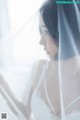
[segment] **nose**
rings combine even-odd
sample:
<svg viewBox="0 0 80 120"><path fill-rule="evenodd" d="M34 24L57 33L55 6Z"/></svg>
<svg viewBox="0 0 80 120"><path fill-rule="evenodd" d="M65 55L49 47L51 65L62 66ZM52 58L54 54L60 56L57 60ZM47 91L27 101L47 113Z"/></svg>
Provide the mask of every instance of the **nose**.
<svg viewBox="0 0 80 120"><path fill-rule="evenodd" d="M43 36L42 36L40 40L39 44L44 46L46 41L45 40Z"/></svg>

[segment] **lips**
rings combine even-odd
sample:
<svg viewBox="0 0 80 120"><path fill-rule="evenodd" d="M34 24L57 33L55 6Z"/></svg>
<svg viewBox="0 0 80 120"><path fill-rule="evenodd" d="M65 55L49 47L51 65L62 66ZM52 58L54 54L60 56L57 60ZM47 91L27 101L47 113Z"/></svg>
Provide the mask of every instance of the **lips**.
<svg viewBox="0 0 80 120"><path fill-rule="evenodd" d="M45 50L47 54L50 54L50 52L46 50Z"/></svg>
<svg viewBox="0 0 80 120"><path fill-rule="evenodd" d="M50 52L46 50L48 49L45 48L44 49L49 56Z"/></svg>
<svg viewBox="0 0 80 120"><path fill-rule="evenodd" d="M50 55L50 54L47 50L47 54Z"/></svg>
<svg viewBox="0 0 80 120"><path fill-rule="evenodd" d="M46 51L47 53L47 51L44 47L44 51Z"/></svg>
<svg viewBox="0 0 80 120"><path fill-rule="evenodd" d="M45 47L44 49L46 51L47 51Z"/></svg>

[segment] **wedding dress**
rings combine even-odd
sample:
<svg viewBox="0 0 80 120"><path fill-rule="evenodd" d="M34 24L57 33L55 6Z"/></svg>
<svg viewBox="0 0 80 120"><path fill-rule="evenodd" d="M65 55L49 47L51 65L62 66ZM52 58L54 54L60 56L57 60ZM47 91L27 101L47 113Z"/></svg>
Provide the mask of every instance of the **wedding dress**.
<svg viewBox="0 0 80 120"><path fill-rule="evenodd" d="M47 67L43 65L43 68L42 73L43 73L40 79L39 80L39 81L35 89L32 94L31 103L31 109L32 113L31 116L31 120L62 120L62 116L61 112L58 116L55 112L49 96L47 88L48 85L47 84L45 73L48 68L48 64ZM80 110L75 110L69 113L65 114L66 118L66 120L80 120ZM79 70L79 67L77 66L75 61L76 59L77 58L73 58L73 62L72 60L67 63L64 63L66 68L66 65L69 69L69 65L72 72L73 67L74 68L76 69L76 75ZM39 88L43 79L44 83L43 81L44 85L44 89L46 98L48 102L48 105L45 101L43 97L42 99L41 90L40 92ZM67 110L68 109L80 100L80 96L75 99L64 108L64 110ZM67 71L68 70L63 68L63 70L65 74L64 77L66 74L67 73L68 77L69 77L69 76L68 74L70 74L70 76L72 76L73 79L74 75L75 74L71 73L73 74L68 73L67 72ZM73 66L71 69L71 65L72 66L74 65L74 67ZM56 78L54 74L54 78L52 79ZM80 77L79 75L78 80Z"/></svg>

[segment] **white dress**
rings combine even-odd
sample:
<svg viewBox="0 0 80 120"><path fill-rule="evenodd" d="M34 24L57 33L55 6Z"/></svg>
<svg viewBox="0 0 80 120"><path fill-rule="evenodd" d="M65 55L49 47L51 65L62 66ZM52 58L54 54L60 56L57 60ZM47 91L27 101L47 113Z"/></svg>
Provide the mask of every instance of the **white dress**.
<svg viewBox="0 0 80 120"><path fill-rule="evenodd" d="M62 120L61 115L57 116L54 112L54 108L53 108L47 92L46 85L46 81L44 78L44 86L45 90L46 98L49 104L49 106L45 103L44 99L41 97L41 93L38 89L41 83L42 79L42 77L39 81L39 82L32 95L31 104L32 115L31 116L31 120ZM78 110L74 110L76 111L73 111L70 113L66 115L66 120L80 120L80 111ZM76 101L80 100L80 96L77 98L67 106L66 107L65 109L69 109L68 108L73 105L73 103L78 102Z"/></svg>

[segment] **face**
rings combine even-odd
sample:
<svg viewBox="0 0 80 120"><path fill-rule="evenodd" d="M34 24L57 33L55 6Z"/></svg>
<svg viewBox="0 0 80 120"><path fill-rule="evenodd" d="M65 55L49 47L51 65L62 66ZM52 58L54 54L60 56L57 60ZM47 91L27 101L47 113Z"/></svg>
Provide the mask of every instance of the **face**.
<svg viewBox="0 0 80 120"><path fill-rule="evenodd" d="M40 21L39 24L40 22L39 29L40 27L40 32L41 36L40 43L44 48L44 49L47 53L49 55L50 59L53 59L57 53L58 52L58 48L55 44L53 39L49 33L46 27L42 18L43 17L40 17Z"/></svg>

